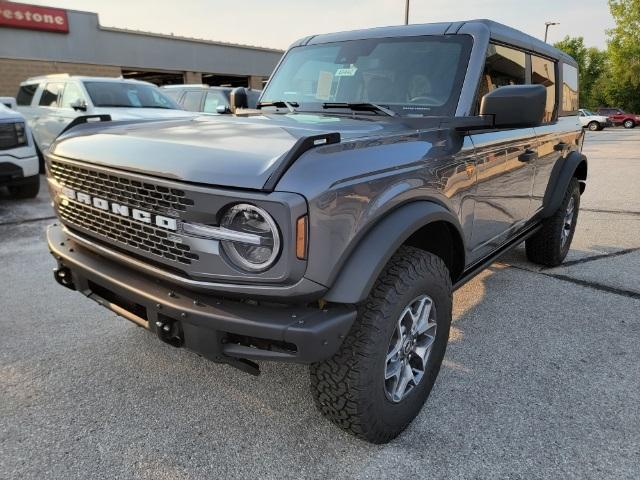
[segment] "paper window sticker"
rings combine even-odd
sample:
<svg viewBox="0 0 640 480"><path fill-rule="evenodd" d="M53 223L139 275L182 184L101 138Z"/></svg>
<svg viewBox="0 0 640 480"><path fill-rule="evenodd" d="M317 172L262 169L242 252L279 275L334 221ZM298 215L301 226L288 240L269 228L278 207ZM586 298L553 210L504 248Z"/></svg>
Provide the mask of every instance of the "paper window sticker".
<svg viewBox="0 0 640 480"><path fill-rule="evenodd" d="M333 73L326 71L320 71L317 84L316 98L323 100L327 100L330 98L333 79Z"/></svg>

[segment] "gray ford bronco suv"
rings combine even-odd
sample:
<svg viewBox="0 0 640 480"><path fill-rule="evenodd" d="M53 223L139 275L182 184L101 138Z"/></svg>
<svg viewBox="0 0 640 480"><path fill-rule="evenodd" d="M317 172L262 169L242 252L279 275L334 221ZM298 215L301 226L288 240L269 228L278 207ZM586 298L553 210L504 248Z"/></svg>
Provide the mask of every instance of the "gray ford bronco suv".
<svg viewBox="0 0 640 480"><path fill-rule="evenodd" d="M528 259L550 267L562 263L571 244L588 167L581 150L583 135L578 119L577 63L567 55L530 36L489 20L380 28L307 37L296 42L283 57L262 94L257 110L236 110L236 115L148 121L93 122L75 127L56 139L46 156L48 182L60 222L48 228L48 245L57 262L56 280L156 334L162 341L256 374L259 360L309 363L313 395L318 409L338 426L370 442L385 443L399 434L419 412L436 380L447 346L452 313L452 292L506 251L525 241ZM243 106L242 91L235 93L232 107Z"/></svg>

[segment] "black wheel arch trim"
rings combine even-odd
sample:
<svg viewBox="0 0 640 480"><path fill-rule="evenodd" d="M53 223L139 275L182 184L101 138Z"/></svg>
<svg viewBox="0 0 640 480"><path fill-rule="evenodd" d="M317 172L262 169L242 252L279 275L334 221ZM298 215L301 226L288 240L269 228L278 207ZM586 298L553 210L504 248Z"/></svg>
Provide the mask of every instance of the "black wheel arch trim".
<svg viewBox="0 0 640 480"><path fill-rule="evenodd" d="M446 222L455 229L462 243L464 256L466 252L463 233L458 218L441 204L426 200L421 200L405 204L391 212L370 229L353 250L351 254L343 265L331 287L323 299L329 302L353 304L359 303L366 299L376 280L391 257L408 238L420 229L434 222ZM398 235L390 235L389 232L398 232ZM467 263L462 259L462 266Z"/></svg>
<svg viewBox="0 0 640 480"><path fill-rule="evenodd" d="M552 170L543 201L543 208L541 214L542 219L550 216L557 210L561 203L569 183L574 176L577 176L581 185L580 190L583 194L586 185L587 171L588 166L586 156L577 151L573 151L562 161L557 162Z"/></svg>

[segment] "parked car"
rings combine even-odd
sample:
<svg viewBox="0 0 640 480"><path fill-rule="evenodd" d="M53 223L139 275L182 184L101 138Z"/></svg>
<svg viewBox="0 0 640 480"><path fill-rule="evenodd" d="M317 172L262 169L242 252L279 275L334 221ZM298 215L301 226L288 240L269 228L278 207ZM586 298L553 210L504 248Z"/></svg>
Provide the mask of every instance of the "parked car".
<svg viewBox="0 0 640 480"><path fill-rule="evenodd" d="M174 100L183 108L188 111L212 114L224 114L231 113L230 102L231 93L234 89L231 87L214 87L204 84L188 84L186 85L169 85L161 87L162 91L168 96ZM255 108L261 92L260 90L244 89L247 96L247 104L246 108Z"/></svg>
<svg viewBox="0 0 640 480"><path fill-rule="evenodd" d="M38 160L29 127L24 118L20 113L0 104L0 187L7 186L12 197L21 199L36 197L39 191L39 175Z"/></svg>
<svg viewBox="0 0 640 480"><path fill-rule="evenodd" d="M114 120L183 117L193 117L192 113L183 110L157 87L150 83L119 78L112 78L77 76L71 76L67 74L55 74L31 78L21 83L16 99L18 108L25 116L31 127L36 147L39 153L48 149L53 140L78 116L108 114Z"/></svg>
<svg viewBox="0 0 640 480"><path fill-rule="evenodd" d="M1 104L10 109L11 109L15 110L17 106L16 101L14 97L10 97L4 96L0 98L0 104Z"/></svg>
<svg viewBox="0 0 640 480"><path fill-rule="evenodd" d="M633 128L640 123L640 116L636 115L637 114L628 113L618 108L599 108L596 114L600 115L607 116L613 125L617 126L621 125L628 129Z"/></svg>
<svg viewBox="0 0 640 480"><path fill-rule="evenodd" d="M612 125L612 123L607 116L598 115L586 109L580 109L578 114L580 123L583 128L587 128L591 131L597 131L602 130L606 127Z"/></svg>
<svg viewBox="0 0 640 480"><path fill-rule="evenodd" d="M587 158L580 153L584 133L578 120L578 65L570 56L524 33L487 20L391 27L309 36L295 43L285 54L258 102L259 111L186 121L80 125L70 131L47 154L48 180L59 222L47 229L48 245L58 265L53 277L63 286L74 289L157 335L160 340L257 375L256 359L310 364L311 388L317 408L340 427L373 443L387 442L405 429L424 404L436 380L447 346L452 315L452 293L506 251L525 241L529 260L547 266L558 266L569 252L587 176ZM510 285L504 297L518 295L518 286Z"/></svg>

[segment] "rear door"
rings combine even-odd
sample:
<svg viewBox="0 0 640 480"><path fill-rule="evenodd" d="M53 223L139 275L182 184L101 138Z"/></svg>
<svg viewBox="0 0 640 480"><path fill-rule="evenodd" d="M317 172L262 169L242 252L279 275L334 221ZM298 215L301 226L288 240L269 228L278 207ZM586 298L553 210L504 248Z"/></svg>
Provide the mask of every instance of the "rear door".
<svg viewBox="0 0 640 480"><path fill-rule="evenodd" d="M538 152L535 168L535 174L531 208L532 217L540 212L543 207L544 198L554 167L565 158L571 151L576 149L583 134L578 115L578 73L575 67L563 64L561 73L557 62L531 55L532 73L532 83L542 84L547 87L547 104L545 114L545 121L542 125L535 128L539 143ZM558 103L560 78L562 72L562 106Z"/></svg>
<svg viewBox="0 0 640 480"><path fill-rule="evenodd" d="M533 128L521 128L486 131L473 134L470 137L475 147L477 156L477 180L471 246L471 260L474 261L492 252L498 246L503 243L529 219L537 146L536 134ZM527 83L527 61L525 53L516 49L500 45L490 45L487 55L486 64L479 91L479 99L485 94L501 86Z"/></svg>

